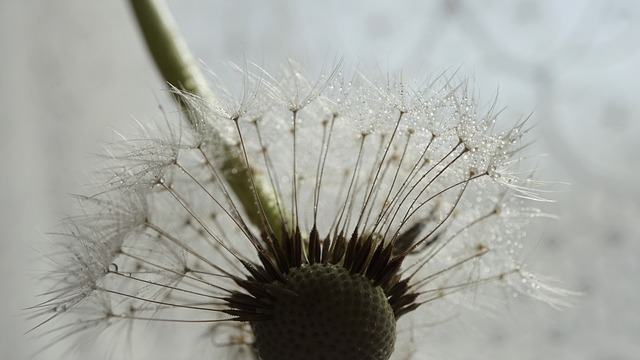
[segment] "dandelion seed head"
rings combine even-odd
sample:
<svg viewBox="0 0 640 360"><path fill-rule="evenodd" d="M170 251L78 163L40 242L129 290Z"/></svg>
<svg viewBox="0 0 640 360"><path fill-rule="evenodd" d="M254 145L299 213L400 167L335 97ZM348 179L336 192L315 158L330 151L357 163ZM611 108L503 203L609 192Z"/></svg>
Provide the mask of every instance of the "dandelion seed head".
<svg viewBox="0 0 640 360"><path fill-rule="evenodd" d="M542 215L530 201L541 198L530 173L522 169L526 122L517 122L505 130L497 130L495 104L481 110L466 84L443 76L416 85L388 75L383 81L357 73L347 76L339 65L318 78L309 78L291 61L280 74L271 74L251 63L239 69L245 86L237 99L215 79L213 100L178 92L186 109L176 120L169 115L152 127L147 127L139 140L128 138L108 146L102 170L107 188L81 200L84 215L70 218L56 262L58 271L49 274L54 284L48 300L33 308L56 341L93 330L103 331L118 322L135 329L140 323L165 323L197 331L230 358L291 359L355 358L385 360L393 357L398 320L416 314L438 315L440 309L470 305L466 294L492 287L550 302L562 292L527 270L521 256L528 221Z"/></svg>

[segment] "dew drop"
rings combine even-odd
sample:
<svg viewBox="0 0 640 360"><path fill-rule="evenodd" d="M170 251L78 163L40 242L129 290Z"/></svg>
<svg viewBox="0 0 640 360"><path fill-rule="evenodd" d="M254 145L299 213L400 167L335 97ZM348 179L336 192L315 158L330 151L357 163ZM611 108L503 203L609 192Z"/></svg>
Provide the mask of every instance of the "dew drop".
<svg viewBox="0 0 640 360"><path fill-rule="evenodd" d="M67 310L67 306L66 304L62 304L62 305L57 306L52 309L53 312L60 313L65 312Z"/></svg>
<svg viewBox="0 0 640 360"><path fill-rule="evenodd" d="M110 263L108 267L108 271L114 273L118 273L118 268L117 264L113 263Z"/></svg>

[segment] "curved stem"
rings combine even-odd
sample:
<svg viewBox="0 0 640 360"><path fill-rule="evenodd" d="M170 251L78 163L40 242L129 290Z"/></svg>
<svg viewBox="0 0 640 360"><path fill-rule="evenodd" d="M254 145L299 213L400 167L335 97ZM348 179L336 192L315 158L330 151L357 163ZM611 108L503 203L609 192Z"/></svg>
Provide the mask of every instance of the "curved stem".
<svg viewBox="0 0 640 360"><path fill-rule="evenodd" d="M214 96L185 42L179 32L176 24L167 6L163 0L128 0L130 4L151 56L165 81L173 87L206 100ZM276 205L283 203L275 200L275 196L255 169L248 169L254 174L254 184L247 177L244 171L231 171L235 169L246 169L245 162L234 145L228 143L221 137L216 135L214 130L215 139L211 139L225 156L218 167L244 209L250 221L263 230L265 220L278 237L282 239L283 220ZM193 112L188 111L188 106L183 97L176 95L174 99L186 112L189 121L194 127L197 121Z"/></svg>

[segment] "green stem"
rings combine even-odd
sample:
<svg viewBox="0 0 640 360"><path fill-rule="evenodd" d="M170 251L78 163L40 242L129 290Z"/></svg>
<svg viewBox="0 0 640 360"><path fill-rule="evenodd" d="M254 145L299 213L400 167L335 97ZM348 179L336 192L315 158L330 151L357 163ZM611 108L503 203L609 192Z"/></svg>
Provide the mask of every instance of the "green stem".
<svg viewBox="0 0 640 360"><path fill-rule="evenodd" d="M128 0L131 6L150 53L158 69L166 82L178 89L204 99L213 98L213 94L207 84L184 40L181 36L166 4L161 0ZM277 206L276 195L272 192L262 176L254 169L248 169L254 179L256 188L254 193L250 177L243 171L236 170L247 169L244 159L234 145L228 143L219 136L215 136L214 142L225 155L219 169L244 209L250 221L264 231L264 220L268 224L278 237L282 239L283 220ZM193 112L188 110L188 105L180 95L174 98L186 112L189 122L194 126L197 121Z"/></svg>
<svg viewBox="0 0 640 360"><path fill-rule="evenodd" d="M151 56L165 81L172 86L183 91L202 97L213 96L184 40L181 36L166 4L161 0L129 0ZM180 96L174 97L185 109L187 105ZM196 119L188 119L193 122Z"/></svg>

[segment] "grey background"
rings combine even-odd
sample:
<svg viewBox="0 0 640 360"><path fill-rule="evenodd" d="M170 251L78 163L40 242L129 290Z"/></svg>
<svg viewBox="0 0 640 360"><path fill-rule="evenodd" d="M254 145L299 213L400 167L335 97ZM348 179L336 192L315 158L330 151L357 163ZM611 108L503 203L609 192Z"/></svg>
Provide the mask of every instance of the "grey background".
<svg viewBox="0 0 640 360"><path fill-rule="evenodd" d="M482 359L566 359L623 360L640 358L640 156L640 110L637 87L640 82L640 3L633 1L477 0L393 1L237 1L173 0L169 3L191 48L210 67L224 76L223 61L241 62L245 58L272 68L290 56L316 69L342 55L348 64L378 63L383 71L395 72L403 68L405 74L435 74L451 68L472 77L482 98L489 99L499 90L500 104L508 106L502 117L514 119L532 112L537 125L535 150L549 154L542 164L541 178L572 183L551 195L558 203L547 209L560 216L533 235L537 245L530 253L531 266L562 281L567 288L583 292L573 307L558 311L541 304L517 303L494 316L472 315L455 325L433 326L432 332L444 333L417 358ZM0 359L25 359L37 344L22 334L33 324L25 321L21 309L34 303L42 290L34 278L42 268L38 260L48 231L54 227L67 204L67 193L79 190L91 163L87 154L99 152L98 140L113 139L112 128L128 130L132 119L156 118L159 103L168 104L164 84L155 74L124 0L1 0L0 5L0 275ZM38 358L55 359L63 352L55 347ZM181 358L167 349L165 359Z"/></svg>

